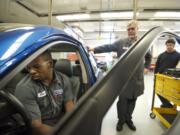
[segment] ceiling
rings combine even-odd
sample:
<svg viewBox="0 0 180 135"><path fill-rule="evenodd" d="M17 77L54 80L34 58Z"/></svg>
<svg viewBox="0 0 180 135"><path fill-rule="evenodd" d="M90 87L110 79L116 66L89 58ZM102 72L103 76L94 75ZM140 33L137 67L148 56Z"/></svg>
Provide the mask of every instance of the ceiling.
<svg viewBox="0 0 180 135"><path fill-rule="evenodd" d="M118 16L114 17L112 16L104 18L101 15L101 13L120 13L131 12L131 15L133 15L133 9L134 5L133 0L52 0L52 25L59 26L63 24L55 17L61 15L65 15L80 14L81 17L83 13L84 14L88 14L90 17L82 19L80 17L77 19L73 19L72 17L68 20L64 20L64 24L65 23L73 27L84 39L89 40L99 37L103 37L105 34L104 38L111 36L116 37L120 35L123 36L125 35L127 21L133 18L133 16L128 17L128 15L122 17ZM143 33L151 28L155 26L164 26L170 29L180 32L180 0L136 0L136 4L137 18L139 20L140 28L140 32ZM48 24L48 12L49 8L48 8L50 0L0 0L0 22L16 22L20 23L43 24ZM156 12L161 12L165 12L169 11L178 13L179 17L166 16L162 17L155 18L154 16Z"/></svg>

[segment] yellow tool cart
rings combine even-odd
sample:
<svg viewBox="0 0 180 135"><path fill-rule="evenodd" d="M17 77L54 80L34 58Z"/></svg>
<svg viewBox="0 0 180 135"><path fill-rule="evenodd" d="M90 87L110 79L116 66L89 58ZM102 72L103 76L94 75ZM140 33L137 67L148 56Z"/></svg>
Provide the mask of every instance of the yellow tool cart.
<svg viewBox="0 0 180 135"><path fill-rule="evenodd" d="M175 118L177 114L177 106L180 106L180 78L175 77L162 74L156 74L155 77L154 89L153 96L152 105L151 109L152 113L150 113L150 117L153 119L157 116L162 123L168 128L172 125L171 124ZM167 99L175 105L171 108L154 107L155 98L155 94L158 94L162 96Z"/></svg>

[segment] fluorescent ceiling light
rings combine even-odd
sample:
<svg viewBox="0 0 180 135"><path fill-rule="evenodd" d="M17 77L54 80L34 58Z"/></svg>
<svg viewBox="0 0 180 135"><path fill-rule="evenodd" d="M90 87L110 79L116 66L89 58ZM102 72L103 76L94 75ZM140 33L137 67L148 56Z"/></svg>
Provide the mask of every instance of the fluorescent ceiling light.
<svg viewBox="0 0 180 135"><path fill-rule="evenodd" d="M57 16L56 18L61 21L74 20L78 20L89 19L90 18L90 14L74 14L70 15L65 15Z"/></svg>
<svg viewBox="0 0 180 135"><path fill-rule="evenodd" d="M106 13L102 13L100 14L101 18L132 18L133 16L133 12L108 12ZM139 13L136 14L139 15Z"/></svg>
<svg viewBox="0 0 180 135"><path fill-rule="evenodd" d="M111 30L102 29L101 32L104 33L110 33L123 32L127 32L127 29L123 29L113 30L115 31ZM85 32L83 33L100 33L98 32L100 31L91 29L87 29L83 31ZM146 32L151 29L140 29L137 31L142 32Z"/></svg>
<svg viewBox="0 0 180 135"><path fill-rule="evenodd" d="M158 18L156 17L165 18L179 18L180 16L180 12L157 12L154 14L154 17Z"/></svg>

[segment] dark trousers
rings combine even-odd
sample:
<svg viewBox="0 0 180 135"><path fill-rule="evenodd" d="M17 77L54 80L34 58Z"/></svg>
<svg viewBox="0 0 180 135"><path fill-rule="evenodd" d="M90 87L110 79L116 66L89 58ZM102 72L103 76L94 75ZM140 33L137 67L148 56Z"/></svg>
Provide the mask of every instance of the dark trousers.
<svg viewBox="0 0 180 135"><path fill-rule="evenodd" d="M118 118L120 123L123 124L127 121L130 121L132 118L132 114L134 110L137 98L129 99L126 97L120 96L118 101L117 104L117 110Z"/></svg>

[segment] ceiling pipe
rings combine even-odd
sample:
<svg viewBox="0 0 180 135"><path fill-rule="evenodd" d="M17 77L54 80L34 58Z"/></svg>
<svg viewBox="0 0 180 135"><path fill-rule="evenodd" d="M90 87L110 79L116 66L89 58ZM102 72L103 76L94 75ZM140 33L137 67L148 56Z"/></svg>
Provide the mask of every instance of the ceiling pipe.
<svg viewBox="0 0 180 135"><path fill-rule="evenodd" d="M99 21L99 37L98 38L102 37L101 36L101 24L102 26L100 19ZM100 0L100 12L102 9L102 0Z"/></svg>
<svg viewBox="0 0 180 135"><path fill-rule="evenodd" d="M48 11L49 9L48 14L48 25L51 25L52 21L52 0L47 1L49 2L48 7Z"/></svg>
<svg viewBox="0 0 180 135"><path fill-rule="evenodd" d="M137 14L136 16L137 10L137 8L138 0L133 0L133 20L137 20Z"/></svg>

